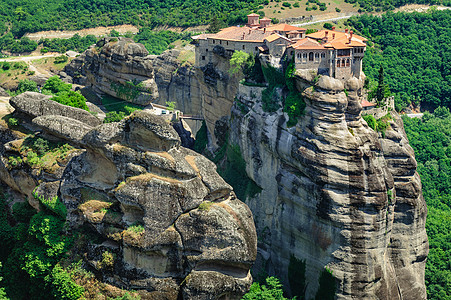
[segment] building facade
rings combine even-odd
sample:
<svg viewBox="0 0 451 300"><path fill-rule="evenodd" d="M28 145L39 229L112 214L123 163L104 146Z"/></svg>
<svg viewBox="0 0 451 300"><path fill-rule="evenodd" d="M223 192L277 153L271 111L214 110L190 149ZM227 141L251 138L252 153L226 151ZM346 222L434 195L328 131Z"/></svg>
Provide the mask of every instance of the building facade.
<svg viewBox="0 0 451 300"><path fill-rule="evenodd" d="M243 51L254 55L262 53L271 56L277 60L286 57L294 59L296 69L312 69L321 74L344 80L354 76L359 78L362 71L362 61L366 47L366 39L346 29L345 32L336 31L334 26L331 30L323 30L307 35L305 29L286 24L271 25L271 20L267 18L260 19L258 14L249 14L247 25L242 27L236 26L225 28L215 34L203 34L193 37L196 48L196 66L201 67L211 63L216 64L219 59L218 55L229 59L235 51Z"/></svg>

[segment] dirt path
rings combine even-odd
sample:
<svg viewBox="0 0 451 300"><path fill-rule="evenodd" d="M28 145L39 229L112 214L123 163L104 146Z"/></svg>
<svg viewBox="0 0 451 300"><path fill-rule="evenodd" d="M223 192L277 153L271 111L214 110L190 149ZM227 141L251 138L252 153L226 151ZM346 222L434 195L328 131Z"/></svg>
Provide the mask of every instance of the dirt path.
<svg viewBox="0 0 451 300"><path fill-rule="evenodd" d="M54 53L52 54L43 55L35 56L19 56L2 59L0 59L0 62L16 62L21 61L26 62L30 62L33 60L37 60L37 59L53 57L59 56L62 54Z"/></svg>
<svg viewBox="0 0 451 300"><path fill-rule="evenodd" d="M351 13L353 14L346 15L344 16L327 19L321 19L313 21L303 23L295 24L291 24L294 26L305 26L314 24L318 23L327 22L339 21L337 20L347 19L354 15L357 15L357 13Z"/></svg>
<svg viewBox="0 0 451 300"><path fill-rule="evenodd" d="M42 38L69 38L76 34L83 36L89 35L102 36L109 34L113 30L114 30L122 34L129 32L135 34L140 30L136 26L130 25L118 25L116 26L100 27L81 29L83 30L69 31L44 31L33 33L28 33L24 35L28 37L32 40L38 40Z"/></svg>
<svg viewBox="0 0 451 300"><path fill-rule="evenodd" d="M424 12L433 6L419 4L409 4L398 8L393 11L395 12ZM434 6L438 10L450 10L451 8L451 7L441 6Z"/></svg>

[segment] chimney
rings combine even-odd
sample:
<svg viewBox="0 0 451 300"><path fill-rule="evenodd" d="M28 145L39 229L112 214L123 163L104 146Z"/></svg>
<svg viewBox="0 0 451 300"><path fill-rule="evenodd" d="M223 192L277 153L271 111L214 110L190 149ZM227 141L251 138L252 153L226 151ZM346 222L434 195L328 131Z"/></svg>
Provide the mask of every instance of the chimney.
<svg viewBox="0 0 451 300"><path fill-rule="evenodd" d="M244 31L241 39L244 40L245 35Z"/></svg>
<svg viewBox="0 0 451 300"><path fill-rule="evenodd" d="M328 34L329 32L327 29L325 32L325 38L324 38L327 42L328 38Z"/></svg>
<svg viewBox="0 0 451 300"><path fill-rule="evenodd" d="M332 28L332 31L335 31L336 27L334 25Z"/></svg>
<svg viewBox="0 0 451 300"><path fill-rule="evenodd" d="M348 28L346 28L345 31L345 33L348 33Z"/></svg>
<svg viewBox="0 0 451 300"><path fill-rule="evenodd" d="M266 27L264 27L264 33L266 33Z"/></svg>
<svg viewBox="0 0 451 300"><path fill-rule="evenodd" d="M352 39L353 34L353 30L351 28L350 32L350 36Z"/></svg>
<svg viewBox="0 0 451 300"><path fill-rule="evenodd" d="M332 34L332 39L335 39L335 33Z"/></svg>

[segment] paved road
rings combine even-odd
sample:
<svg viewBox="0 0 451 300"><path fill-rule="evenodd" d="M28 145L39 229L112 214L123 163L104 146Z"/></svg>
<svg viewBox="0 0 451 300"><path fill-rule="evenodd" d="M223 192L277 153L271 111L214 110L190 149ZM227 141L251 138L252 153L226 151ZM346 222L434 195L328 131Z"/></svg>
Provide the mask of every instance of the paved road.
<svg viewBox="0 0 451 300"><path fill-rule="evenodd" d="M350 14L345 16L333 18L327 19L317 20L304 23L294 24L291 25L295 26L302 26L316 24L316 23L329 22L338 21L338 20L350 18L352 16L358 14L356 13L354 14Z"/></svg>

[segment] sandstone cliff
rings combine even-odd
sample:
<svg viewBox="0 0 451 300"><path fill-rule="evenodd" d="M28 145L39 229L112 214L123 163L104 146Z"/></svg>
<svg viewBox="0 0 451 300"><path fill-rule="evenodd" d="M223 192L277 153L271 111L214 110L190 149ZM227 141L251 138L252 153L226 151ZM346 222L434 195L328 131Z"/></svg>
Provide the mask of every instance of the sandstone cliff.
<svg viewBox="0 0 451 300"><path fill-rule="evenodd" d="M82 85L91 86L96 93L112 95L123 100L142 105L146 105L155 100L158 96L158 91L155 83L152 65L152 60L144 46L138 43L134 43L133 40L125 38L105 38L76 58L67 66L65 67L63 75L72 77L74 82Z"/></svg>
<svg viewBox="0 0 451 300"><path fill-rule="evenodd" d="M360 104L364 78L353 78L344 83L323 75L316 84L312 83L314 76L308 72L297 72L297 86L307 104L305 114L295 127L287 128L286 123L289 117L280 110L276 113L265 113L262 109L260 98L261 88L240 86L239 104L233 107L231 117L230 143L239 145L246 164L247 173L262 189L261 193L246 200L253 212L259 237L259 267L282 278L288 287L292 283L299 283L299 278L289 278L290 256L305 262L306 298L314 297L319 285L319 276L326 266L331 271L337 283L337 299L426 299L424 271L428 245L425 229L426 209L413 151L408 143L401 120L394 111L385 137L369 128L361 116L362 108Z"/></svg>
<svg viewBox="0 0 451 300"><path fill-rule="evenodd" d="M32 195L34 188L39 198L49 199L58 196L67 208L67 231L74 232L87 226L98 236L98 241L91 241L79 250L87 266L92 267L102 281L124 289L134 289L145 299L216 299L223 297L238 299L247 291L252 281L249 270L256 257L256 234L251 212L247 206L236 198L231 187L215 172L216 166L206 158L190 150L180 146L180 138L172 127L162 119L144 110L136 112L120 122L99 125L77 120L77 115L56 114L37 114L32 121L34 126L44 131L36 136L65 140L76 147L47 165L31 164L22 146L27 143L27 137L8 134L8 130L1 132L4 145L0 162L0 179L9 187L26 196L36 209L41 205ZM114 259L106 265L103 258L106 252ZM11 101L18 108L23 107L18 98ZM36 99L38 106L42 104L45 99ZM9 157L23 157L13 161Z"/></svg>
<svg viewBox="0 0 451 300"><path fill-rule="evenodd" d="M119 42L108 42L101 48L90 48L64 68L64 76L68 75L73 83L92 86L96 93L112 95L121 99L139 104L146 104L153 102L163 105L168 101L176 102L176 108L186 115L203 116L210 133L212 145L216 146L217 139L214 129L218 120L229 115L234 98L238 89L238 78L229 75L227 71L229 69L228 60L218 57L218 64L208 66L202 70L196 69L191 63L177 59L180 52L176 50L169 50L158 56L147 55L147 51L142 44L132 43L128 40L119 40ZM122 88L126 93L118 94L111 82L124 85L133 80L145 83L152 92L151 96L145 93L142 96ZM187 122L195 134L199 128L201 123ZM147 101L141 101L144 97ZM136 101L132 97L137 97Z"/></svg>

